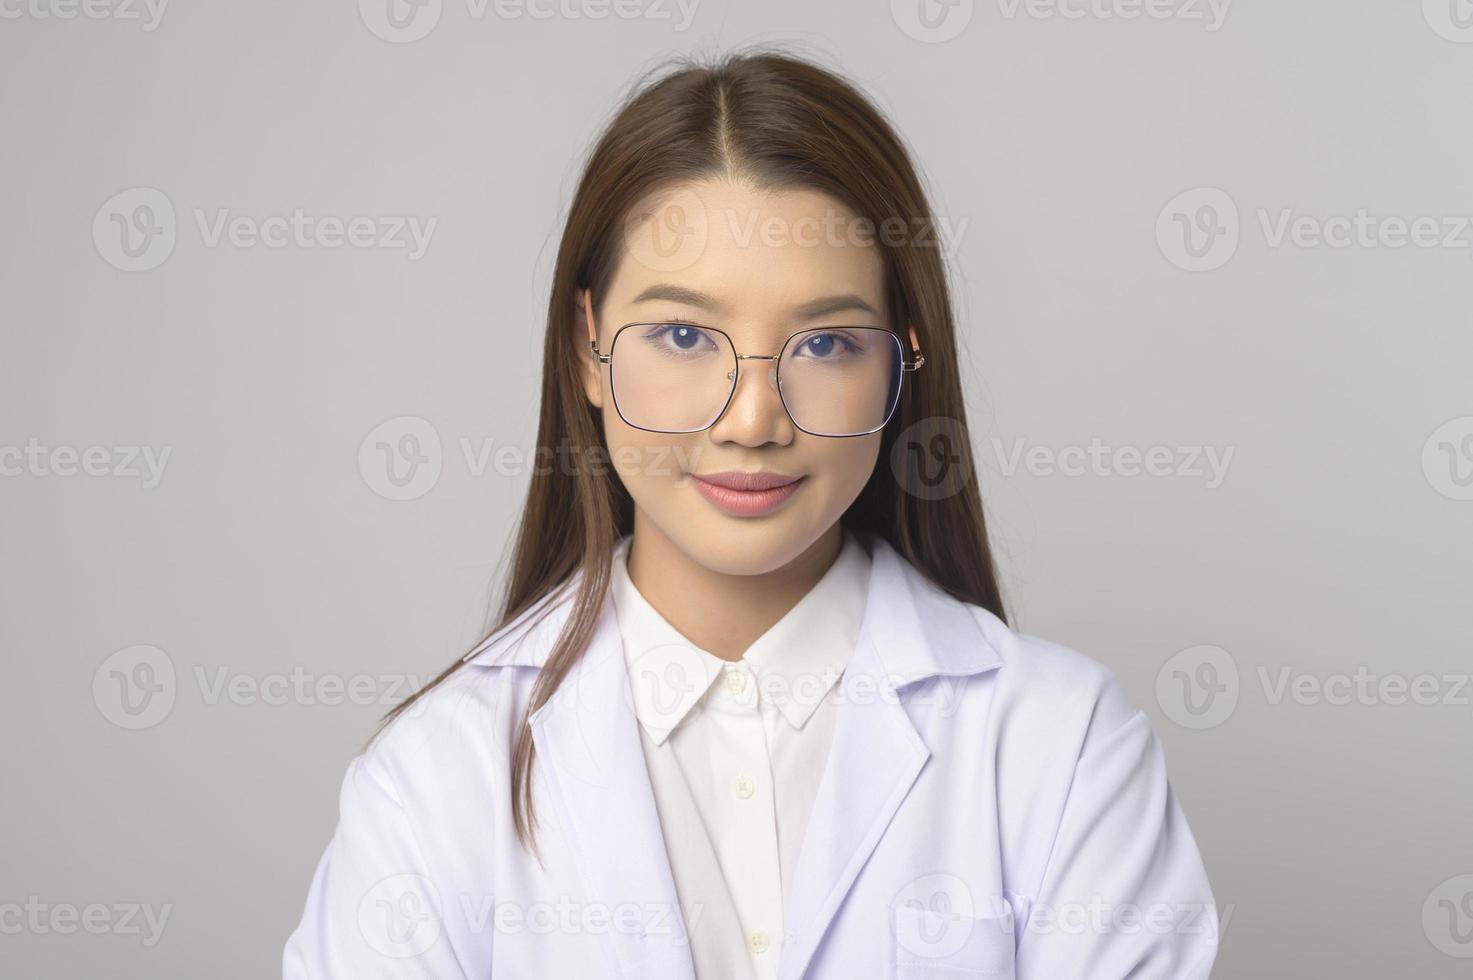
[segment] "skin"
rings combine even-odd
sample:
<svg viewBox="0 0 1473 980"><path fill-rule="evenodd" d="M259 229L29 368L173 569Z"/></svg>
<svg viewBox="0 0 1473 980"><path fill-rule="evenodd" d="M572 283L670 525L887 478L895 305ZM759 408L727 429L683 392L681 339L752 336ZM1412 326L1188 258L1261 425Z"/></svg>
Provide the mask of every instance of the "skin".
<svg viewBox="0 0 1473 980"><path fill-rule="evenodd" d="M839 519L863 488L877 463L881 434L832 439L802 432L793 425L769 376L775 361L742 361L736 389L724 414L706 431L681 434L652 433L624 424L610 396L610 365L600 365L589 350L583 291L577 293L577 343L587 355L583 381L588 400L600 409L613 464L634 502L634 531L627 564L633 584L672 626L698 647L733 661L795 605L831 567L843 543ZM873 242L821 230L855 217L836 200L813 190L763 191L747 183L723 179L678 185L651 199L635 218L603 306L594 310L600 350L607 353L614 334L622 324L677 319L724 330L742 354L777 354L791 333L828 326L890 326L881 256ZM774 512L757 517L730 517L700 494L688 476L731 470L765 470L806 478L798 491ZM660 229L687 228L674 254L651 251L649 219ZM868 311L856 304L804 318L804 307L835 297L857 297ZM695 291L709 298L639 298L659 285Z"/></svg>

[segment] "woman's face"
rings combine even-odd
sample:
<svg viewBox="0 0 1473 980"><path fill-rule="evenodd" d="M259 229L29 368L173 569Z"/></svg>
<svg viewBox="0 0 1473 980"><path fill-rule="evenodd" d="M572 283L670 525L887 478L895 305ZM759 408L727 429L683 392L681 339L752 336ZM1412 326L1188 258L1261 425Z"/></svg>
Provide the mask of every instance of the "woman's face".
<svg viewBox="0 0 1473 980"><path fill-rule="evenodd" d="M616 331L627 323L679 324L627 330L613 350L621 409L640 425L639 411L676 421L651 427L676 428L702 424L720 405L732 361L720 338L698 327L721 329L739 355L777 355L795 332L814 340L803 353L819 358L783 371L790 402L801 370L819 370L820 361L857 349L849 341L866 333L822 335L823 328L890 328L880 251L844 205L816 191L765 192L723 181L680 184L646 201L628 220L624 251L596 319L600 351L608 355ZM776 360L742 360L730 401L715 424L702 431L673 434L645 431L621 419L611 396L611 365L594 362L590 351L584 376L587 398L600 408L613 465L634 500L637 527L650 524L691 559L718 573L752 575L772 571L797 558L836 523L867 482L877 461L881 433L838 438L803 433L789 418L775 384ZM724 493L700 477L734 473L768 473L797 483L762 495ZM837 399L883 399L883 392L852 390L814 399L813 413L840 411ZM577 344L589 351L580 291ZM684 384L702 397L673 398ZM797 407L806 428L817 429Z"/></svg>

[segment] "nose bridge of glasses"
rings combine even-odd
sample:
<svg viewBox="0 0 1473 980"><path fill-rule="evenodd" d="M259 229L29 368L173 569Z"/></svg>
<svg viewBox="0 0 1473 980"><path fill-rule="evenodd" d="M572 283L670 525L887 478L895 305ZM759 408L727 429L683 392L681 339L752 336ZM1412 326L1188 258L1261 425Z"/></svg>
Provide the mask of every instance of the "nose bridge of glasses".
<svg viewBox="0 0 1473 980"><path fill-rule="evenodd" d="M740 362L746 360L763 360L771 362L767 374L768 383L773 392L781 394L777 379L777 363L781 355L762 355L736 354L737 365L728 373L727 378L735 389L740 371Z"/></svg>

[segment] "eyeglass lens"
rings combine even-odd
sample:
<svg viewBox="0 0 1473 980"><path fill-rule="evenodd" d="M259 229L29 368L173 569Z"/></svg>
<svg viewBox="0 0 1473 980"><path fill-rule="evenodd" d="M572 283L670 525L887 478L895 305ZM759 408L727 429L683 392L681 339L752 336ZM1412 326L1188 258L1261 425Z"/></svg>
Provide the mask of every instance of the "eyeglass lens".
<svg viewBox="0 0 1473 980"><path fill-rule="evenodd" d="M612 390L617 409L628 425L663 432L697 432L714 424L728 404L738 377L738 359L730 338L722 331L686 323L630 324L616 334L610 356ZM780 355L776 374L779 394L793 422L804 431L817 435L846 436L876 431L887 421L899 397L903 355L898 336L888 330L868 327L831 327L802 332L790 338ZM771 361L748 362L768 369Z"/></svg>

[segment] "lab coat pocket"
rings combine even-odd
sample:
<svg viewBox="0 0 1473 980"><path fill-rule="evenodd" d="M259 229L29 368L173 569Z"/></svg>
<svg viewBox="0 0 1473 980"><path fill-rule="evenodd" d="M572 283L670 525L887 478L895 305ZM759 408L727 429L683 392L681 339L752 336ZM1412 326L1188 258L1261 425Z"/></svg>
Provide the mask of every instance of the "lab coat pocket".
<svg viewBox="0 0 1473 980"><path fill-rule="evenodd" d="M1011 909L1005 906L998 915L977 916L936 910L914 904L892 906L892 977L900 980L1013 980L1015 939Z"/></svg>

